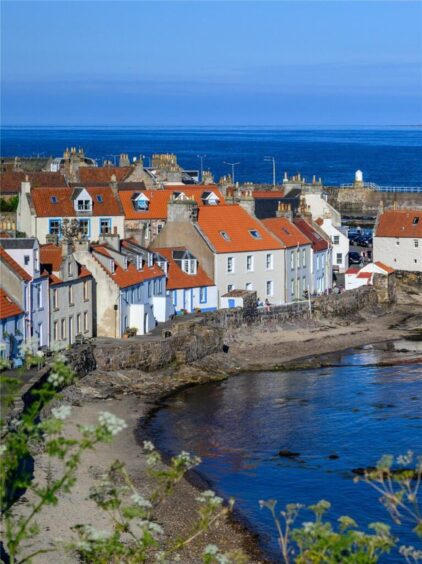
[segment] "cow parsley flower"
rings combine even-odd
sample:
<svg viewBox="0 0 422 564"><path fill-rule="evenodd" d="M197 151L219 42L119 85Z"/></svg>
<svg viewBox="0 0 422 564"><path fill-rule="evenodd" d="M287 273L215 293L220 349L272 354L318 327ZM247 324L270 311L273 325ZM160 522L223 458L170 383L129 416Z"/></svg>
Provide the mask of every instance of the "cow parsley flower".
<svg viewBox="0 0 422 564"><path fill-rule="evenodd" d="M134 493L131 497L132 502L136 505L142 508L151 508L152 506L151 502L143 497L138 493Z"/></svg>
<svg viewBox="0 0 422 564"><path fill-rule="evenodd" d="M121 431L127 427L126 422L122 419L109 412L101 412L99 416L99 423L113 436L117 435Z"/></svg>
<svg viewBox="0 0 422 564"><path fill-rule="evenodd" d="M219 550L217 546L214 544L208 544L205 548L203 552L204 555L208 555L212 556L218 554Z"/></svg>
<svg viewBox="0 0 422 564"><path fill-rule="evenodd" d="M65 382L65 377L59 373L53 372L48 376L47 380L53 387L57 388L64 384Z"/></svg>
<svg viewBox="0 0 422 564"><path fill-rule="evenodd" d="M53 417L57 419L64 420L70 415L72 409L70 405L65 404L57 408L52 408L52 413Z"/></svg>
<svg viewBox="0 0 422 564"><path fill-rule="evenodd" d="M144 441L143 444L143 449L147 452L151 452L155 450L154 444L150 441Z"/></svg>

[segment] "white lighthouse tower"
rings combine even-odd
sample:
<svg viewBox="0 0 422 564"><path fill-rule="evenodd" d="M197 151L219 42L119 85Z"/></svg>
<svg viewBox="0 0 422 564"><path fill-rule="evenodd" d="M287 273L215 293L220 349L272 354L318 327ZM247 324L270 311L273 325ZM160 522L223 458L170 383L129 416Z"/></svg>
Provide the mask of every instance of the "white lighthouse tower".
<svg viewBox="0 0 422 564"><path fill-rule="evenodd" d="M355 173L355 177L354 186L357 187L362 187L363 185L363 174L361 170L357 170Z"/></svg>

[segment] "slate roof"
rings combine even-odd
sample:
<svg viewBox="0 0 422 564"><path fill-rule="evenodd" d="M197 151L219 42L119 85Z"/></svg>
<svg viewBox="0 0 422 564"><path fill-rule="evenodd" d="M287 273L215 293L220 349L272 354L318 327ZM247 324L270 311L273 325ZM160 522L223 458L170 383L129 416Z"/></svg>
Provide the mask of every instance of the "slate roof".
<svg viewBox="0 0 422 564"><path fill-rule="evenodd" d="M33 238L6 238L4 239L0 239L0 245L5 249L33 249L36 245L38 243L37 239Z"/></svg>
<svg viewBox="0 0 422 564"><path fill-rule="evenodd" d="M23 311L6 292L3 288L0 287L0 319L6 319L10 317L14 317L18 315L23 314Z"/></svg>
<svg viewBox="0 0 422 564"><path fill-rule="evenodd" d="M118 198L114 194L112 188L108 186L100 187L87 187L86 189L93 201L92 211L84 214L75 212L73 199L75 188L37 188L31 190L31 196L36 215L39 217L58 217L121 216L123 215ZM57 203L53 203L52 197L55 197ZM100 196L102 201L98 201L97 196Z"/></svg>
<svg viewBox="0 0 422 564"><path fill-rule="evenodd" d="M165 258L168 262L167 282L166 287L169 290L188 288L211 286L215 286L213 280L208 276L198 263L196 274L189 274L183 271L174 259L174 253L183 252L188 250L184 247L166 248L154 247L154 251L158 253Z"/></svg>
<svg viewBox="0 0 422 564"><path fill-rule="evenodd" d="M279 218L271 218L263 220L264 225L281 241L286 248L298 247L296 246L311 244L310 239L290 221L286 218L283 217Z"/></svg>
<svg viewBox="0 0 422 564"><path fill-rule="evenodd" d="M282 249L282 245L265 227L263 223L251 215L239 205L221 205L219 206L204 206L200 208L198 216L198 223L200 228L217 253L226 253ZM256 231L259 237L254 237L250 232ZM226 239L223 234L227 235Z"/></svg>
<svg viewBox="0 0 422 564"><path fill-rule="evenodd" d="M405 209L401 210L386 210L380 215L374 236L379 237L415 238L422 238L422 210Z"/></svg>

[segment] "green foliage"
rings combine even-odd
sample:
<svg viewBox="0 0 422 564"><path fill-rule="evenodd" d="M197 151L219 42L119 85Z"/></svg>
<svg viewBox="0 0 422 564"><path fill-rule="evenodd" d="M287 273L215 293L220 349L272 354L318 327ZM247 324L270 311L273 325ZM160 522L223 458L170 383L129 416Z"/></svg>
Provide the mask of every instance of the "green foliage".
<svg viewBox="0 0 422 564"><path fill-rule="evenodd" d="M16 195L8 199L2 198L0 198L0 212L16 212L18 205L19 201L19 197L20 196Z"/></svg>

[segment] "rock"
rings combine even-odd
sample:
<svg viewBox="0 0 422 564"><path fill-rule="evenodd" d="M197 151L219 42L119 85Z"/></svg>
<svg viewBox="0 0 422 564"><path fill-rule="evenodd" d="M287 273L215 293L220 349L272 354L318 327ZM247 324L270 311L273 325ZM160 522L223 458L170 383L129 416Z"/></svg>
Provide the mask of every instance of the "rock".
<svg viewBox="0 0 422 564"><path fill-rule="evenodd" d="M296 452L295 452L287 450L288 449L282 449L284 450L280 450L278 454L280 457L291 458L296 458L301 454Z"/></svg>
<svg viewBox="0 0 422 564"><path fill-rule="evenodd" d="M339 455L335 454L330 454L328 457L328 459L333 460L339 459L340 458Z"/></svg>

